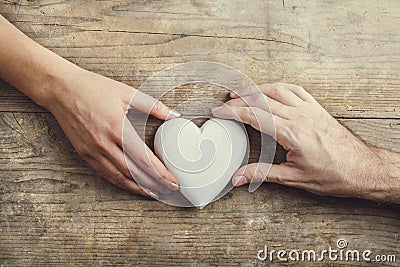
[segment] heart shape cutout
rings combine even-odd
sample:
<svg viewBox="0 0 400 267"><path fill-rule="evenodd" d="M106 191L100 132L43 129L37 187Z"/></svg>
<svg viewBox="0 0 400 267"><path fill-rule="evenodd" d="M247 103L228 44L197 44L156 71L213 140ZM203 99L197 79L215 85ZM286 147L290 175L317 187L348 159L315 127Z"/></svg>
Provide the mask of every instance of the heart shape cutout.
<svg viewBox="0 0 400 267"><path fill-rule="evenodd" d="M230 181L232 176L242 164L247 154L248 140L246 131L243 124L235 121L214 118L207 120L199 129L192 121L182 118L178 118L164 122L158 129L155 136L154 147L156 153L168 169L173 173L180 183L180 191L193 205L199 208L203 208L217 197L227 185Z"/></svg>

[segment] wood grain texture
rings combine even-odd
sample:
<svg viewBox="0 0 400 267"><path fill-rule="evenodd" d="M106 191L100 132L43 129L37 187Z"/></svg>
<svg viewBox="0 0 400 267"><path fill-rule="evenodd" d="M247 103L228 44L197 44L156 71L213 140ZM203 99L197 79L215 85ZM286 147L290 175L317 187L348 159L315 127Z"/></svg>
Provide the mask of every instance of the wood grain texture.
<svg viewBox="0 0 400 267"><path fill-rule="evenodd" d="M377 253L400 254L400 211L399 206L376 203L366 201L320 197L303 191L270 184L264 185L255 193L249 194L244 187L235 189L222 199L207 206L204 210L177 208L129 194L116 188L96 175L76 154L52 116L46 113L7 113L0 113L0 156L1 175L0 194L0 218L1 224L0 263L5 266L24 265L80 265L85 266L122 265L169 266L173 265L194 266L263 266L262 262L257 262L256 253L266 244L275 249L290 249L299 248L321 250L335 245L336 239L345 238L352 249L370 249ZM400 124L398 120L367 119L348 119L340 121L370 143L400 151ZM299 266L293 262L287 265ZM277 154L282 158L282 150ZM154 127L155 123L151 123L149 127Z"/></svg>
<svg viewBox="0 0 400 267"><path fill-rule="evenodd" d="M399 16L400 5L397 0L384 1L376 0L367 2L357 1L327 1L309 2L305 1L287 2L284 6L277 0L247 2L243 1L134 1L44 1L0 1L0 12L25 33L43 45L80 66L137 87L147 78L163 68L187 61L204 60L225 63L245 73L257 83L276 81L286 81L302 85L308 90L334 115L340 117L364 117L399 118L400 95L399 90L400 35ZM1 86L0 111L41 111L31 101L7 87Z"/></svg>
<svg viewBox="0 0 400 267"><path fill-rule="evenodd" d="M344 238L349 242L349 249L371 250L376 254L396 254L397 263L372 263L368 266L397 266L400 259L400 206L352 199L343 199L317 196L304 191L266 183L252 195L243 187L235 189L222 199L211 204L202 210L173 207L124 192L102 179L78 157L53 116L5 83L0 84L0 266L219 266L280 266L280 262L259 262L255 254L267 244L272 249L321 249L335 248L337 239ZM0 12L20 29L41 44L82 67L137 87L156 72L179 63L197 60L208 60L227 64L240 70L256 82L285 81L302 85L315 96L322 105L342 123L367 142L377 146L400 152L400 19L400 4L397 0L347 1L282 1L278 0L256 1L223 0L161 1L157 0L127 1L0 0ZM194 95L200 97L211 93L206 86L175 93L162 98L167 104L174 106ZM255 160L258 154L256 132L249 130L253 148L250 159ZM152 134L160 122L153 119L148 126L147 143L152 144ZM221 101L226 99L226 93L213 88L211 96ZM286 266L321 266L321 263L287 262ZM276 162L284 160L284 151L278 147ZM339 262L325 262L323 266L338 266ZM195 110L188 110L186 116L195 115ZM347 266L361 266L354 262Z"/></svg>

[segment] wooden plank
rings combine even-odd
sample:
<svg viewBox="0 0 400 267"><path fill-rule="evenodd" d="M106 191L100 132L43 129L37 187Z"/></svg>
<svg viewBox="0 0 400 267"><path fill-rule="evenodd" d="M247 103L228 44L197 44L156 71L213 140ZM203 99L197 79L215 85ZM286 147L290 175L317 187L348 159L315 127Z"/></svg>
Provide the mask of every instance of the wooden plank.
<svg viewBox="0 0 400 267"><path fill-rule="evenodd" d="M234 189L225 197L201 210L174 207L133 195L118 189L99 177L78 157L52 116L46 113L7 113L0 113L0 173L1 177L0 192L0 264L4 266L25 265L123 265L166 266L176 265L189 266L261 266L265 264L256 260L256 253L266 245L273 249L328 249L331 245L334 249L339 238L347 239L350 249L370 249L375 253L400 254L400 206L383 204L359 200L322 197L299 190L271 184L265 185L255 193L249 194L245 187ZM365 140L374 144L400 151L400 120L380 119L348 119L340 121ZM150 132L156 127L157 122L150 122ZM288 262L288 266L298 266L302 263ZM375 263L370 266L395 266ZM308 262L306 266L320 266ZM325 266L334 266L332 262Z"/></svg>
<svg viewBox="0 0 400 267"><path fill-rule="evenodd" d="M10 111L29 112L46 112L48 111L39 106L28 97L24 95L14 88L6 83L0 80L0 112Z"/></svg>
<svg viewBox="0 0 400 267"><path fill-rule="evenodd" d="M334 116L348 118L399 118L400 95L399 91L400 51L400 30L398 26L400 6L397 0L360 2L336 1L323 0L316 3L307 1L285 2L269 0L250 3L242 1L174 1L166 3L158 1L100 1L78 1L59 2L47 1L0 1L0 12L30 37L80 66L137 87L146 79L163 68L179 63L196 60L216 61L230 65L245 73L257 83L283 80L305 86ZM0 111L43 111L26 98L4 85L0 85Z"/></svg>
<svg viewBox="0 0 400 267"><path fill-rule="evenodd" d="M256 259L256 253L266 245L273 249L329 249L340 237L349 241L349 249L370 249L376 254L394 254L400 257L400 206L350 199L320 197L300 190L269 184L250 195L244 187L235 189L222 199L201 210L172 207L119 190L101 178L79 158L51 115L5 83L0 83L0 222L0 266L90 265L199 266L265 266ZM400 152L400 95L399 91L400 29L398 25L400 6L397 0L340 1L227 1L112 1L0 0L0 12L33 39L80 66L137 87L159 70L179 63L196 60L216 61L230 65L245 73L257 83L282 80L303 85L339 120L369 143ZM191 97L209 96L222 101L227 93L201 86L180 94L173 93L162 100L173 107ZM253 148L251 156L253 162L257 157L257 131L250 131ZM152 143L152 135L160 122L152 119L148 126L147 142ZM288 262L289 266L318 266L322 264ZM276 162L282 161L285 155L282 149L278 148ZM370 266L395 266L395 264L374 262ZM192 108L184 116L196 115ZM325 266L337 266L331 262L326 262Z"/></svg>

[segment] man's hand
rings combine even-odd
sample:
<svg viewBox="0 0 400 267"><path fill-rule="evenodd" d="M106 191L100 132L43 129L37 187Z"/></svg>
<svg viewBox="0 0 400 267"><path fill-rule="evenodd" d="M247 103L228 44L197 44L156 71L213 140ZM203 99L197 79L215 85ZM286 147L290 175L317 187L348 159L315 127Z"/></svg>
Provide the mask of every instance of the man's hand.
<svg viewBox="0 0 400 267"><path fill-rule="evenodd" d="M398 154L378 149L368 145L361 141L340 124L307 92L300 86L282 83L277 83L245 88L231 93L231 100L224 105L212 110L214 116L229 119L235 119L249 124L255 128L272 136L288 151L285 162L279 165L273 165L265 163L250 164L239 169L233 177L233 184L239 186L254 181L267 181L304 189L317 194L345 197L358 197L367 199L400 202L400 158ZM272 115L276 128L267 125Z"/></svg>

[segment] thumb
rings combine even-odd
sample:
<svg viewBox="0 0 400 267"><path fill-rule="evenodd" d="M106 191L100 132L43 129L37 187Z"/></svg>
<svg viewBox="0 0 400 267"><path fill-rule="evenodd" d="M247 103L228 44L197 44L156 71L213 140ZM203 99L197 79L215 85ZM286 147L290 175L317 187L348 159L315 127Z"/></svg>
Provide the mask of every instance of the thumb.
<svg viewBox="0 0 400 267"><path fill-rule="evenodd" d="M289 166L266 163L252 163L242 167L233 175L232 182L234 186L239 186L249 183L274 182L275 183L284 184L285 179L293 174L293 168Z"/></svg>

